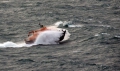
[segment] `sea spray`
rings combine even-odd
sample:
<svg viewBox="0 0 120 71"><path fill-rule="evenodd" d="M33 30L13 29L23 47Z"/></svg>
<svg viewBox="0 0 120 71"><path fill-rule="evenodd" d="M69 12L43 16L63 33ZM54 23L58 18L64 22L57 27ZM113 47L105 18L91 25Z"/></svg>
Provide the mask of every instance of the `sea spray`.
<svg viewBox="0 0 120 71"><path fill-rule="evenodd" d="M54 24L54 25L59 28L67 27L65 28L69 27L67 28L71 27L75 28L76 27L83 27L85 25L77 24L73 24L73 22L71 21L59 21Z"/></svg>
<svg viewBox="0 0 120 71"><path fill-rule="evenodd" d="M61 42L65 41L69 39L71 34L67 31L69 30L64 29L61 28L64 27L81 27L81 25L73 25L71 21L58 21L60 22L56 22L53 26L49 26L48 28L52 28L54 31L49 30L51 31L46 31L38 35L38 36L34 43L28 44L27 44L23 41L15 42L9 41L2 43L0 43L0 48L12 47L16 48L23 47L29 47L40 44L46 45L49 44L59 44ZM63 40L59 42L58 41L60 36L62 35L63 31L64 30L66 30L66 33Z"/></svg>
<svg viewBox="0 0 120 71"><path fill-rule="evenodd" d="M13 47L21 47L25 46L25 43L18 43L20 44L16 43L15 43L11 41L6 41L8 42L0 43L0 48Z"/></svg>

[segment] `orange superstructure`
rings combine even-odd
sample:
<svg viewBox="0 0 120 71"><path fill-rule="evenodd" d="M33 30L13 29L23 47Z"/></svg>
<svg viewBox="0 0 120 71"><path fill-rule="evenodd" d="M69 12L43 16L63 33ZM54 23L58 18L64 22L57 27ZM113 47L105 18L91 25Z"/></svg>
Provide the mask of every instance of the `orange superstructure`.
<svg viewBox="0 0 120 71"><path fill-rule="evenodd" d="M30 31L28 34L28 38L25 39L25 42L28 43L33 43L36 39L39 34L44 31L48 30L50 30L46 28L48 27L43 27L37 30Z"/></svg>

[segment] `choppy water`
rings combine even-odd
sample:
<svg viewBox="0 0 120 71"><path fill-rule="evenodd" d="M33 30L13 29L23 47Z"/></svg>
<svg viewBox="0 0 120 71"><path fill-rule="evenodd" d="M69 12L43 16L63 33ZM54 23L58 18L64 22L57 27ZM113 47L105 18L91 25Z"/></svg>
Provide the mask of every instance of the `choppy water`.
<svg viewBox="0 0 120 71"><path fill-rule="evenodd" d="M21 48L0 48L0 71L120 71L120 18L120 1L118 0L63 0L59 0L61 1L55 0L7 0L4 0L0 1L0 18L1 16L0 23L0 43L2 43L8 41L14 41L12 42L23 41L25 37L26 38L28 32L35 29L39 28L38 24L39 22L42 24L47 25L51 25L58 21L72 21L72 26L73 27L63 27L66 29L71 33L71 36L69 40L59 45L51 45L45 46L43 45L30 47L28 48L25 47ZM73 25L79 25L79 27L74 27Z"/></svg>

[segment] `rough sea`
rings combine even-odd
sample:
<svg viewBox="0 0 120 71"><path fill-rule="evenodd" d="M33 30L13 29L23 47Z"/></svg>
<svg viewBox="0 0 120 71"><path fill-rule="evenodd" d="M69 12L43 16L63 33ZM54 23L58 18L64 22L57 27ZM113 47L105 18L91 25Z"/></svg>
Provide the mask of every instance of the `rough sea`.
<svg viewBox="0 0 120 71"><path fill-rule="evenodd" d="M69 24L68 26L61 26L61 28L67 29L70 33L71 34L70 38L66 41L61 43L62 44L50 45L40 45L28 47L19 47L21 48L15 47L0 47L0 71L120 71L120 0L0 0L0 45L2 45L7 42L22 43L27 36L29 31L34 30L39 28L39 23L43 24L44 25L52 25L56 23L57 22L63 22Z"/></svg>

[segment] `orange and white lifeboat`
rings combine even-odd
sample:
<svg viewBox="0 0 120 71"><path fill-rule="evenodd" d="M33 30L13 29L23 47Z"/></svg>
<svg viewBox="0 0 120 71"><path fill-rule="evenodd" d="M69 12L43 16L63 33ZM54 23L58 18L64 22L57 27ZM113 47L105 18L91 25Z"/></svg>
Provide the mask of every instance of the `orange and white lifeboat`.
<svg viewBox="0 0 120 71"><path fill-rule="evenodd" d="M25 42L26 44L30 44L35 42L38 37L38 36L42 35L42 37L37 40L41 39L42 40L42 42L40 41L40 43L39 44L44 44L45 43L48 44L48 43L45 42L43 42L43 39L44 41L50 41L49 43L55 42L58 43L64 39L66 33L66 30L64 30L60 28L58 28L54 26L48 26L48 27L43 26L43 27L37 30L33 30L33 31L31 31L28 33L28 37L25 39ZM46 38L44 38L45 36L48 36ZM52 39L52 41L49 40ZM51 37L50 37L51 36ZM43 37L43 38L42 37ZM54 39L54 40L53 40Z"/></svg>

